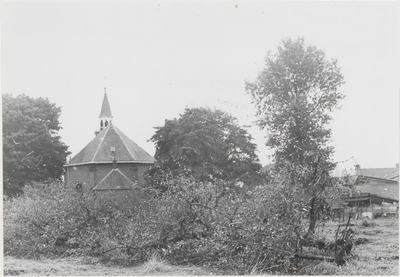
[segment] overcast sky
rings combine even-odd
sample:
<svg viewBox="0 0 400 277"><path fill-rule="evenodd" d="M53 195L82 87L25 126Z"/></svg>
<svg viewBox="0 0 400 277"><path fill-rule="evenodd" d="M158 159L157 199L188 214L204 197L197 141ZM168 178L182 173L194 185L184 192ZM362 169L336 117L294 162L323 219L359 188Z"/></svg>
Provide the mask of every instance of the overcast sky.
<svg viewBox="0 0 400 277"><path fill-rule="evenodd" d="M270 163L268 156L271 152L265 146L264 132L254 125L255 110L244 90L245 81L253 81L264 66L264 58L269 50L275 51L282 38L303 36L306 42L324 50L328 58L336 58L347 83L341 88L346 97L341 109L333 114L332 127L336 161L350 160L340 166L351 169L357 163L363 168L378 167L394 167L399 160L399 1L383 2L320 2L226 1L84 1L18 1L2 0L2 40L2 93L24 94L34 97L46 97L61 108L62 139L70 148L72 155L77 154L94 136L106 86L115 125L150 154L154 155L154 145L148 141L154 133L153 127L163 125L165 120L177 117L188 107L204 106L219 108L237 117L241 125L253 125L249 130L258 145L258 155L263 165Z"/></svg>

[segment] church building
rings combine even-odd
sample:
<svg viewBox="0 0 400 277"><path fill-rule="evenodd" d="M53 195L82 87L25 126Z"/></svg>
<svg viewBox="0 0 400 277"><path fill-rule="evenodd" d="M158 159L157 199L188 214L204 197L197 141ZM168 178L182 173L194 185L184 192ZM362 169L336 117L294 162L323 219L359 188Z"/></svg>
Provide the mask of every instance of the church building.
<svg viewBox="0 0 400 277"><path fill-rule="evenodd" d="M99 118L99 126L95 133L95 138L90 142L76 155L65 165L65 180L67 184L72 185L77 189L82 190L106 191L111 190L129 190L138 186L143 180L143 175L146 171L154 162L154 158L140 147L113 124L110 106L106 93L105 93Z"/></svg>

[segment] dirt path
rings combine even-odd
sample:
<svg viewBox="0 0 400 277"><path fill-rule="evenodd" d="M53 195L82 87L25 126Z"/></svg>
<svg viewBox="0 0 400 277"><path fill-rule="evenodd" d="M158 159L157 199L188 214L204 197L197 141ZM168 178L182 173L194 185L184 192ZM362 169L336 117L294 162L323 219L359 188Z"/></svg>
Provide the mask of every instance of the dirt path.
<svg viewBox="0 0 400 277"><path fill-rule="evenodd" d="M22 259L18 259L11 257L4 257L4 275L37 276L60 276L64 275L75 276L103 276L107 275L112 276L119 276L158 275L210 275L211 272L207 272L201 268L193 267L178 267L166 265L156 265L152 266L146 265L138 267L124 267L112 265L108 265L100 264L96 259L76 258L63 258L54 260L48 259L38 260Z"/></svg>

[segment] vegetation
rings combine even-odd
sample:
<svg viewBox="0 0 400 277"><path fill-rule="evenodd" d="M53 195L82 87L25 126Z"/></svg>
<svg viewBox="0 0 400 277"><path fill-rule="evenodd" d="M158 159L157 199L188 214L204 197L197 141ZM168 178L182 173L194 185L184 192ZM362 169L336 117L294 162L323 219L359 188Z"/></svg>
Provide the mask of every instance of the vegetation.
<svg viewBox="0 0 400 277"><path fill-rule="evenodd" d="M365 275L378 276L376 275L387 276L392 275L399 276L399 222L398 218L390 217L392 218L382 218L371 221L364 219L351 221L355 237L354 242L354 248L352 252L353 257L343 266L338 266L334 264L326 262L315 262L295 272L300 275L340 275L344 276L353 275L363 276ZM340 222L328 221L324 227L324 233L328 236L333 236Z"/></svg>
<svg viewBox="0 0 400 277"><path fill-rule="evenodd" d="M257 110L258 125L267 131L267 140L266 145L275 150L274 156L277 168L292 166L309 166L313 172L316 157L320 157L319 163L328 163L333 150L328 144L331 132L327 125L331 119L329 112L338 107L339 102L344 96L337 89L344 83L343 78L335 60L330 61L326 60L324 52L313 46L306 46L302 37L295 40L289 38L283 40L275 55L269 53L265 61L265 68L259 75L255 82L246 82L246 91L252 98Z"/></svg>
<svg viewBox="0 0 400 277"><path fill-rule="evenodd" d="M310 199L309 208L309 214L310 222L308 236L312 237L316 225L317 213L324 209L324 200L327 196L326 189L332 183L329 173L335 166L332 160L333 147L329 145L331 131L328 126L331 119L329 112L337 108L340 100L345 97L337 90L344 82L335 59L330 61L325 58L325 53L313 46L306 46L303 38L293 39L288 38L283 40L276 54L269 53L265 60L265 68L259 75L255 82L246 82L246 91L252 98L257 110L258 125L267 132L267 140L266 145L273 149L276 168L280 174L286 175L290 178L292 185L299 185Z"/></svg>
<svg viewBox="0 0 400 277"><path fill-rule="evenodd" d="M25 95L12 96L11 94L3 94L3 104L3 180L4 192L10 194L21 192L20 188L26 183L42 181L49 179L60 179L64 171L63 166L66 162L66 158L69 154L67 146L62 142L58 132L61 129L59 119L61 109L47 99L41 98L32 98Z"/></svg>
<svg viewBox="0 0 400 277"><path fill-rule="evenodd" d="M222 272L238 274L246 274L258 272L280 272L289 273L291 268L301 266L302 262L294 259L294 255L303 249L304 220L306 203L300 191L287 189L285 183L277 183L272 186L260 186L250 192L237 194L234 190L227 188L227 182L200 182L191 178L178 178L164 181L169 189L162 193L150 187L121 194L112 192L96 194L79 192L60 183L27 185L24 189L24 194L16 198L6 198L3 205L4 215L4 254L19 257L64 257L70 255L79 255L100 257L105 261L126 265L138 265L148 261L155 253L172 265L198 265L216 268Z"/></svg>
<svg viewBox="0 0 400 277"><path fill-rule="evenodd" d="M351 276L349 275L362 276L368 275L373 276L399 276L399 223L398 218L380 218L374 220L374 224L364 225L365 220L352 221L357 243L353 252L354 256L343 266L338 266L330 262L313 261L301 268L294 268L293 275L330 275ZM71 257L34 260L26 259L18 259L8 256L4 256L4 275L41 275L102 276L107 275L111 276L176 275L182 276L185 275L219 275L225 273L214 269L195 266L181 266L171 265L159 255L153 255L144 264L138 267L124 267L114 265L103 261L97 257ZM337 228L338 222L329 221L325 225L323 229L328 235L334 235ZM252 272L252 274L257 274L257 272ZM277 275L278 271L273 273Z"/></svg>
<svg viewBox="0 0 400 277"><path fill-rule="evenodd" d="M244 181L248 184L253 183L261 184L261 167L257 155L255 154L256 146L252 141L251 135L244 129L238 125L235 118L219 110L213 110L205 108L187 108L180 118L171 120L166 120L164 126L160 127L156 127L156 132L150 140L155 143L156 149L155 158L158 162L150 171L150 175L159 179L166 174L170 174L175 177L180 176L193 177L202 181L209 181L215 179L220 179L230 181Z"/></svg>
<svg viewBox="0 0 400 277"><path fill-rule="evenodd" d="M354 256L354 247L367 243L368 239L356 238L360 234L349 217L346 221L332 224L332 209L345 207L343 200L351 190L347 178L332 178L328 172L334 167L331 157L333 149L329 144L330 131L327 125L330 120L329 112L337 107L343 96L337 91L343 80L335 61L327 61L323 52L311 46L304 46L304 39L285 39L275 56L269 55L266 60L266 67L255 83L247 83L247 92L252 96L258 111L259 125L267 130L267 145L275 150L276 171L267 182L262 176L251 136L237 124L235 118L221 111L202 108L188 109L178 119L166 120L164 127L157 127L155 135L150 139L155 143L157 164L150 170L150 179L139 189L127 191L82 192L58 182L29 184L23 188L24 194L15 198L6 197L3 204L4 218L4 254L21 258L85 256L120 265L141 265L141 274L162 274L171 272L173 266L203 266L215 269L224 274L329 274L333 273L354 274L342 269L346 266L357 268L358 257ZM235 186L240 181L252 183L252 189L236 191ZM367 223L356 227L373 226Z"/></svg>

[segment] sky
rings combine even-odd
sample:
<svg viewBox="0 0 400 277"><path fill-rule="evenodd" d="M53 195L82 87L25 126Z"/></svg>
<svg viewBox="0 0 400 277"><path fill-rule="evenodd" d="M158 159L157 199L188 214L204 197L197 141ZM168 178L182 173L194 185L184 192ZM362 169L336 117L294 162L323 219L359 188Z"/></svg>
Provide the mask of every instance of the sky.
<svg viewBox="0 0 400 277"><path fill-rule="evenodd" d="M335 147L334 160L340 162L336 173L352 172L356 163L363 168L394 167L399 160L399 1L340 1L308 2L288 1L65 1L3 0L1 14L1 93L24 94L33 97L44 97L62 108L60 135L74 156L93 139L106 87L115 125L152 156L155 152L154 144L149 140L155 132L154 127L164 125L165 120L176 118L188 108L201 106L220 109L236 117L240 125L247 126L258 146L258 155L263 166L270 163L272 151L265 146L265 132L255 125L255 108L245 90L245 81L254 81L264 66L264 59L269 51L274 52L284 38L304 37L306 44L325 50L327 59L336 59L346 82L340 89L346 97L341 103L341 109L332 113L332 143Z"/></svg>

